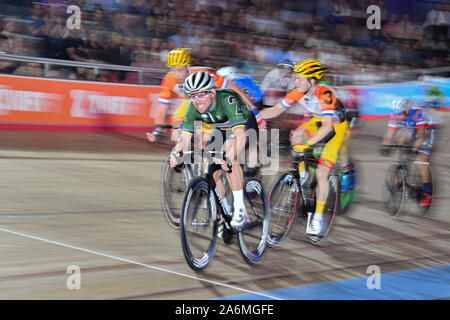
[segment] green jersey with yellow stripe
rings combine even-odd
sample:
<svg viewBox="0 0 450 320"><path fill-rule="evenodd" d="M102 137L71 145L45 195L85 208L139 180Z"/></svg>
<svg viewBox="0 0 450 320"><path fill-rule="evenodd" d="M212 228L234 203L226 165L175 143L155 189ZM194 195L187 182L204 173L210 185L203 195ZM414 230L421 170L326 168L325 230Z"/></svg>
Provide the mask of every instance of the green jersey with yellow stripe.
<svg viewBox="0 0 450 320"><path fill-rule="evenodd" d="M247 121L252 113L248 106L236 92L231 89L216 89L216 103L211 106L208 111L202 114L195 107L192 101L190 102L186 112L182 130L186 133L193 134L194 132L195 121L201 121L219 128L229 128L233 129L239 127L245 127Z"/></svg>

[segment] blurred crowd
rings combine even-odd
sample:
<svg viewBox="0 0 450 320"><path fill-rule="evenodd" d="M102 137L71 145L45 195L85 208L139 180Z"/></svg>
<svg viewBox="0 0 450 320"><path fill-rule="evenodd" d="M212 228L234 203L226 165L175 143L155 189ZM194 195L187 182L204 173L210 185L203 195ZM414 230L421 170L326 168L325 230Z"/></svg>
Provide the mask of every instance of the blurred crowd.
<svg viewBox="0 0 450 320"><path fill-rule="evenodd" d="M243 73L264 74L279 61L286 58L295 62L314 57L328 66L332 72L357 73L449 66L450 4L420 0L319 0L313 1L241 0L42 0L35 2L20 0L10 1L0 0L0 51L18 55L164 69L167 52L176 47L192 48L196 65L204 65L216 68L228 65L238 66ZM51 66L46 72L47 76L63 78L138 83L137 72L96 72L92 69ZM45 74L43 64L0 60L0 73L38 76ZM70 3L81 7L81 29L69 30L65 24L70 15L65 12ZM378 5L381 9L381 30L368 30L366 23L370 15L366 11L369 5ZM156 71L144 73L145 83L159 83L162 75Z"/></svg>

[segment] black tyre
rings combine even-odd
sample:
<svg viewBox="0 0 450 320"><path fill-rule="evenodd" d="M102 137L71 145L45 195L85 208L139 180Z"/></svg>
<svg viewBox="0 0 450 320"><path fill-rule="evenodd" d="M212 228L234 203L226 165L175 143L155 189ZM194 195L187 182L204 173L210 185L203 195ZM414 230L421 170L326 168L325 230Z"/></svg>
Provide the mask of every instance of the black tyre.
<svg viewBox="0 0 450 320"><path fill-rule="evenodd" d="M250 264L255 264L260 260L265 250L268 236L270 219L270 210L267 198L262 186L258 180L254 179L245 183L244 192L244 196L247 213L246 222L241 232L238 233L238 241L241 253L245 261Z"/></svg>
<svg viewBox="0 0 450 320"><path fill-rule="evenodd" d="M184 167L184 165L175 169L170 167L169 162L169 158L164 163L162 171L161 195L164 212L164 216L171 227L177 230L179 229L181 210L181 205L184 198L184 194L187 187L193 174L192 171L183 171L186 170L192 170Z"/></svg>
<svg viewBox="0 0 450 320"><path fill-rule="evenodd" d="M269 202L271 213L271 218L268 239L268 245L271 247L279 246L287 237L294 225L294 223L297 213L299 200L301 197L301 192L296 177L291 173L286 173L281 175L272 188L270 192L268 200Z"/></svg>
<svg viewBox="0 0 450 320"><path fill-rule="evenodd" d="M214 197L211 191L208 183L204 177L197 177L190 182L184 198L181 218L180 222L181 238L183 253L188 264L194 271L201 271L211 262L216 248L217 232L218 225L217 216L217 209Z"/></svg>
<svg viewBox="0 0 450 320"><path fill-rule="evenodd" d="M394 218L398 217L403 207L406 200L406 184L404 172L400 164L393 164L388 170L385 177L383 188L383 198L385 209L387 214L390 218Z"/></svg>

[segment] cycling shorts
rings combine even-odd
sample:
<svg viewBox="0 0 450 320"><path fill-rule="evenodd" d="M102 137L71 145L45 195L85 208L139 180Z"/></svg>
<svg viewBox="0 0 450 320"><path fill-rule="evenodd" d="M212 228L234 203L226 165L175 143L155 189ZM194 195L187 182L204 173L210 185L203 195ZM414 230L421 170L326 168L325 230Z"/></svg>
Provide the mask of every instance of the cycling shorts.
<svg viewBox="0 0 450 320"><path fill-rule="evenodd" d="M333 124L334 134L329 136L325 138L320 142L326 143L319 160L319 164L331 169L337 161L340 151L345 139L348 127L348 123L346 120L342 122L337 124ZM309 139L316 134L320 127L321 122L321 118L315 117L303 124L294 130L303 130Z"/></svg>

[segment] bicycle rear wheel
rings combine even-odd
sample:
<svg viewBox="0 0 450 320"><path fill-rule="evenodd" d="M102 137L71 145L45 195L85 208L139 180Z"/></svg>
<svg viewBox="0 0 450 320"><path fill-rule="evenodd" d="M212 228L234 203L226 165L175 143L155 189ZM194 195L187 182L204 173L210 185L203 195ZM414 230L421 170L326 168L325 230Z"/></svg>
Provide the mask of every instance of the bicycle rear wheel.
<svg viewBox="0 0 450 320"><path fill-rule="evenodd" d="M352 171L347 178L350 178L350 184L345 187L341 186L340 197L340 209L339 213L344 214L348 212L350 207L352 203L354 203L360 190L358 189L361 185L360 180L361 179L360 172L356 166L354 161L350 160L349 163L351 163ZM343 172L341 176L343 177Z"/></svg>
<svg viewBox="0 0 450 320"><path fill-rule="evenodd" d="M215 200L207 180L203 177L196 177L189 185L184 199L180 223L182 247L185 258L189 266L196 271L202 271L212 260L216 247L218 221L217 220L217 209Z"/></svg>
<svg viewBox="0 0 450 320"><path fill-rule="evenodd" d="M283 173L271 189L268 199L271 211L271 218L268 239L268 245L271 247L279 246L287 237L293 227L296 216L297 206L298 200L301 195L300 192L300 188L294 174L290 173Z"/></svg>
<svg viewBox="0 0 450 320"><path fill-rule="evenodd" d="M331 175L329 178L329 190L328 195L324 209L323 215L329 215L329 220L327 229L324 235L313 235L307 234L309 241L314 244L318 244L321 241L328 235L332 228L334 221L336 215L339 210L340 206L339 199L340 192L339 191L340 186L339 181L339 177L336 175ZM314 190L313 198L315 202L316 196L317 186Z"/></svg>
<svg viewBox="0 0 450 320"><path fill-rule="evenodd" d="M383 188L383 199L385 208L387 215L391 218L396 218L400 213L404 204L406 196L406 189L405 176L403 170L399 164L393 164L388 170L386 174L384 183Z"/></svg>
<svg viewBox="0 0 450 320"><path fill-rule="evenodd" d="M238 233L238 241L241 253L245 261L250 264L256 264L261 258L266 248L270 219L270 212L267 198L262 186L257 179L246 181L244 189L246 210L247 210L247 220L242 231Z"/></svg>

